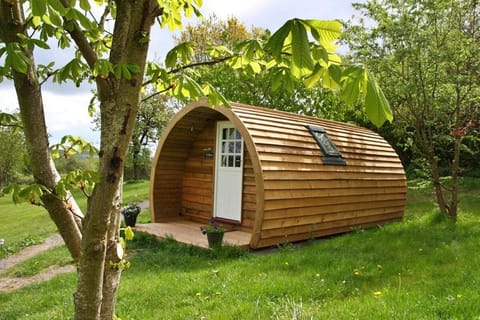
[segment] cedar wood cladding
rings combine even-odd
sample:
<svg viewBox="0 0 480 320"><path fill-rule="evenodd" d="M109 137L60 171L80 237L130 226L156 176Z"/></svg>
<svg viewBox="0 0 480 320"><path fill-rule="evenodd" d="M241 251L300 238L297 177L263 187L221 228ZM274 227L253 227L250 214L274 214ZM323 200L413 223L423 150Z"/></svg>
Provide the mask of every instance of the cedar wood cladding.
<svg viewBox="0 0 480 320"><path fill-rule="evenodd" d="M151 185L151 206L152 222L164 222L180 215L191 220L206 223L213 213L214 158L204 158L204 149L211 148L215 152L216 121L228 119L233 122L244 138L245 144L242 209L242 223L231 227L252 233L250 244L251 248L264 247L287 241L302 240L349 231L353 228L376 225L388 221L402 218L406 200L406 179L400 160L389 144L377 134L367 129L347 124L273 110L233 103L231 108L219 107L211 108L204 100L183 108L168 126L161 140L153 163ZM322 152L305 125L318 126L324 128L346 161L346 166L336 165L323 165Z"/></svg>

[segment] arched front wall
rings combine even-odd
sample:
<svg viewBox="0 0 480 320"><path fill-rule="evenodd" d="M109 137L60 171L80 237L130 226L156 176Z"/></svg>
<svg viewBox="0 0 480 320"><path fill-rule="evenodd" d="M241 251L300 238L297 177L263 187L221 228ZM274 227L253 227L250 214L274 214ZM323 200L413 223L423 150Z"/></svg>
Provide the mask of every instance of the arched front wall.
<svg viewBox="0 0 480 320"><path fill-rule="evenodd" d="M150 188L151 222L161 222L163 218L167 219L177 216L181 209L181 201L182 179L185 161L189 150L189 144L195 140L197 131L201 131L200 127L205 126L205 122L199 123L199 115L205 112L220 115L231 121L239 131L244 139L246 148L252 163L255 179L256 201L255 217L252 235L250 242L250 247L255 248L259 239L263 218L263 178L258 156L250 134L245 126L232 109L221 106L211 107L204 99L187 106L177 113L166 129L160 140L152 165ZM161 166L168 167L171 174L163 174L161 181L157 174ZM191 122L192 128L191 132L185 130ZM162 211L162 218L159 217L160 207Z"/></svg>

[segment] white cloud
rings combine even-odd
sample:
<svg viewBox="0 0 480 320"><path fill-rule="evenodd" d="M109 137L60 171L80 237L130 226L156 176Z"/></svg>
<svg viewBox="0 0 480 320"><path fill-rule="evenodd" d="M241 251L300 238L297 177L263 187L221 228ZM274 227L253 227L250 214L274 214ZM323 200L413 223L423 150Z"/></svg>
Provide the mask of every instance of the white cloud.
<svg viewBox="0 0 480 320"><path fill-rule="evenodd" d="M207 17L210 13L214 13L221 18L227 18L233 16L240 18L249 16L256 12L263 11L269 7L274 6L275 0L248 0L236 1L214 0L206 0L201 10Z"/></svg>
<svg viewBox="0 0 480 320"><path fill-rule="evenodd" d="M61 138L66 135L80 136L89 141L97 145L99 144L99 133L92 130L92 120L88 115L88 105L91 98L91 94L80 90L78 94L74 93L66 95L44 90L42 94L44 103L45 117L47 125L47 130L50 136L50 144L58 143ZM18 103L14 88L2 88L0 91L1 100L0 105L0 110L8 112L12 112L18 110ZM62 91L62 87L58 87L58 91Z"/></svg>

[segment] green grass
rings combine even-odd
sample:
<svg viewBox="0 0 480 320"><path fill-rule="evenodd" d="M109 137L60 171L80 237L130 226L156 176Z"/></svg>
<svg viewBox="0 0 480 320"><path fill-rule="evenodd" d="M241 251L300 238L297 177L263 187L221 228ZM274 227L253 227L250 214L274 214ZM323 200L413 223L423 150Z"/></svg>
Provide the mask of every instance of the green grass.
<svg viewBox="0 0 480 320"><path fill-rule="evenodd" d="M456 224L439 219L432 198L432 187L416 182L410 182L406 215L404 221L366 230L359 230L344 235L292 245L283 245L280 249L248 252L230 246L212 251L177 244L171 239L157 241L149 235L137 234L135 240L127 245L132 267L123 273L116 314L123 319L256 319L480 319L479 293L480 281L480 231L478 225L480 214L480 185L475 181L463 181L459 218ZM71 294L75 291L76 274L60 276L48 282L0 295L0 319L69 319L73 311Z"/></svg>
<svg viewBox="0 0 480 320"><path fill-rule="evenodd" d="M31 245L41 243L46 237L55 233L57 229L53 222L49 218L48 214L43 208L25 203L14 205L9 194L0 198L0 238L5 240L5 244L0 249L0 260L10 254L17 252L23 248ZM126 183L124 186L124 203L139 202L148 199L148 193L149 181L142 181L140 182ZM81 192L76 192L74 195L81 209L85 212L87 200ZM146 210L139 215L139 222L148 222L150 218L148 210Z"/></svg>
<svg viewBox="0 0 480 320"><path fill-rule="evenodd" d="M40 253L33 258L26 260L3 272L0 272L0 278L11 277L27 277L32 276L51 266L63 266L74 263L70 255L67 248L64 246L60 246L45 251Z"/></svg>
<svg viewBox="0 0 480 320"><path fill-rule="evenodd" d="M56 227L50 219L47 212L43 209L29 204L24 204L14 205L9 196L0 197L0 238L4 239L5 243L3 246L0 246L0 259L11 253L16 252L27 246L41 242L47 236L55 233Z"/></svg>

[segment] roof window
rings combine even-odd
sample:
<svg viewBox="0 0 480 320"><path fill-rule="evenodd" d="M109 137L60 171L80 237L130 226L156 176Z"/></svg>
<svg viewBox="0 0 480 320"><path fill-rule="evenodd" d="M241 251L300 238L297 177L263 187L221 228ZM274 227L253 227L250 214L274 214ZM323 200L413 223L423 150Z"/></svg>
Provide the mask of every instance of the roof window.
<svg viewBox="0 0 480 320"><path fill-rule="evenodd" d="M346 165L346 161L342 156L333 142L328 135L324 128L316 126L307 125L306 127L312 135L314 139L315 139L323 154L322 160L324 164L337 165Z"/></svg>

